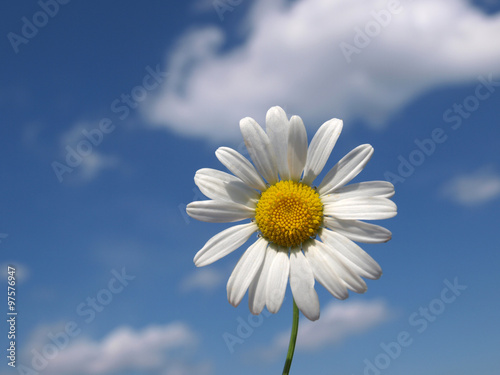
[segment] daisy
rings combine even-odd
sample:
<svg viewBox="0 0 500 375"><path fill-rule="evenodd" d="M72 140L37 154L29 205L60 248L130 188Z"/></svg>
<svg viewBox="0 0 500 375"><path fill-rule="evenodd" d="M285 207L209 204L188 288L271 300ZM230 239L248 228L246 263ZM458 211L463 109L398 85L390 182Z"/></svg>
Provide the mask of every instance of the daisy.
<svg viewBox="0 0 500 375"><path fill-rule="evenodd" d="M197 220L220 223L236 222L250 219L249 222L233 226L213 236L194 257L194 264L199 267L209 265L239 248L257 232L257 240L247 248L236 265L227 283L227 298L233 306L238 306L247 290L251 314L259 314L265 306L272 313L278 312L282 304L288 281L297 307L310 320L317 320L320 315L319 300L314 287L315 279L337 299L348 298L348 290L363 294L368 287L362 278L377 279L383 274L380 266L354 242L381 243L391 239L391 232L382 227L361 221L392 218L397 212L396 205L389 199L394 193L394 185L385 181L364 182L347 185L365 166L373 154L373 146L366 144L358 146L346 155L330 170L316 188L313 182L322 171L342 130L343 122L333 118L321 126L308 146L306 130L301 117L293 116L289 120L281 107L273 107L267 112L265 132L254 119L248 117L240 120L240 129L253 164L237 151L227 147L221 147L216 152L217 159L233 174L208 168L197 170L194 180L197 186L210 200L192 202L187 207L187 213Z"/></svg>

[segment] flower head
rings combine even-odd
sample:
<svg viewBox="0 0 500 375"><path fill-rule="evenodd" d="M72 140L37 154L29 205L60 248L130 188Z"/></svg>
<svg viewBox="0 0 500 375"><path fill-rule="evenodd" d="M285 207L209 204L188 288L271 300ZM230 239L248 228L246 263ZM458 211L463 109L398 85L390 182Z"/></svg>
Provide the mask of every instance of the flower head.
<svg viewBox="0 0 500 375"><path fill-rule="evenodd" d="M367 144L358 146L341 159L326 175L317 187L311 185L323 169L344 125L340 119L329 120L320 127L308 147L306 130L300 117L294 116L289 120L281 107L272 107L266 115L266 132L251 117L240 120L241 131L253 164L238 152L223 146L216 151L217 158L232 174L212 169L200 169L195 176L195 183L210 200L191 202L186 211L192 218L209 222L235 222L251 218L250 222L233 226L212 237L194 257L195 265L200 267L213 263L243 245L256 232L259 238L244 252L230 276L227 286L228 301L237 307L248 289L250 312L258 315L265 307L274 314L280 309L289 279L293 296L299 309L310 320L318 320L320 312L318 296L314 288L315 280L322 284L335 298L344 299L348 297L348 289L358 293L366 292L366 284L362 278L377 279L383 274L380 266L354 242L374 243L387 242L392 234L385 228L359 220L386 219L397 215L396 205L388 199L394 194L394 186L385 180L348 184L365 166L373 154L373 148Z"/></svg>

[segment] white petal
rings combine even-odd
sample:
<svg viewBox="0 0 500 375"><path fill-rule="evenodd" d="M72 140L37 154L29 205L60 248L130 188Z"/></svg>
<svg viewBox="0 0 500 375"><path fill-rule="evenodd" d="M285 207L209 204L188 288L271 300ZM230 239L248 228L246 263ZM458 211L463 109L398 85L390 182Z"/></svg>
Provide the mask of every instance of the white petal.
<svg viewBox="0 0 500 375"><path fill-rule="evenodd" d="M278 312L282 304L284 297L288 280L290 266L289 261L288 253L282 249L279 249L276 253L276 255L270 267L267 279L266 294L266 305L269 312L274 313Z"/></svg>
<svg viewBox="0 0 500 375"><path fill-rule="evenodd" d="M266 249L268 243L264 238L260 238L246 250L235 267L227 283L227 294L228 300L234 307L238 306L250 284L259 270L264 260Z"/></svg>
<svg viewBox="0 0 500 375"><path fill-rule="evenodd" d="M321 196L322 203L329 203L333 201L360 196L369 197L376 197L389 198L394 195L394 188L393 184L387 181L370 181L368 182L364 182L352 184L335 189L330 193Z"/></svg>
<svg viewBox="0 0 500 375"><path fill-rule="evenodd" d="M349 198L327 204L324 205L324 214L332 216L339 219L350 220L378 220L391 218L397 215L397 207L393 202L386 198L370 197L356 197L354 198Z"/></svg>
<svg viewBox="0 0 500 375"><path fill-rule="evenodd" d="M266 303L266 290L267 280L269 273L270 267L277 253L274 249L268 246L266 252L264 261L249 288L249 308L252 314L257 315L261 313Z"/></svg>
<svg viewBox="0 0 500 375"><path fill-rule="evenodd" d="M318 319L320 315L320 308L318 296L314 288L314 275L308 261L300 249L301 248L292 248L290 254L290 285L294 299L299 309L309 320L314 321Z"/></svg>
<svg viewBox="0 0 500 375"><path fill-rule="evenodd" d="M366 284L362 278L353 270L349 268L347 264L343 262L341 256L340 258L335 248L326 243L321 243L318 246L321 250L325 257L326 262L328 263L330 268L334 270L339 277L345 284L347 287L357 293L362 293L366 292L367 288Z"/></svg>
<svg viewBox="0 0 500 375"><path fill-rule="evenodd" d="M216 152L216 156L223 165L236 176L238 177L249 186L255 189L262 191L267 188L265 183L252 164L242 155L235 150L227 147L220 147Z"/></svg>
<svg viewBox="0 0 500 375"><path fill-rule="evenodd" d="M348 292L345 284L339 277L319 247L319 246L324 245L315 240L303 242L304 253L311 267L316 279L321 284L335 297L339 299L346 299L348 296Z"/></svg>
<svg viewBox="0 0 500 375"><path fill-rule="evenodd" d="M355 220L344 220L336 219L331 217L325 216L324 221L325 226L330 229L343 235L353 241L368 243L380 243L389 241L393 234L385 228L380 226Z"/></svg>
<svg viewBox="0 0 500 375"><path fill-rule="evenodd" d="M307 158L307 133L302 120L299 116L293 116L290 120L290 125L288 137L288 165L290 172L290 179L297 182L300 180Z"/></svg>
<svg viewBox="0 0 500 375"><path fill-rule="evenodd" d="M278 170L281 180L290 180L289 173L287 155L288 139L289 121L285 112L281 107L275 106L268 110L266 117L266 132L274 149Z"/></svg>
<svg viewBox="0 0 500 375"><path fill-rule="evenodd" d="M377 279L378 277L376 278L372 276L372 275L361 268L356 264L342 254L341 253L337 253L338 256L346 266L347 267L353 272L359 276L364 278L371 279Z"/></svg>
<svg viewBox="0 0 500 375"><path fill-rule="evenodd" d="M342 120L336 119L331 119L323 124L318 130L310 143L308 151L306 164L304 170L303 183L309 185L313 182L316 177L320 174L330 155L342 130L343 124Z"/></svg>
<svg viewBox="0 0 500 375"><path fill-rule="evenodd" d="M327 194L346 184L360 173L370 159L373 153L373 146L366 144L357 147L351 151L338 162L328 173L318 187L319 195Z"/></svg>
<svg viewBox="0 0 500 375"><path fill-rule="evenodd" d="M225 201L206 200L204 201L197 201L189 203L186 208L188 215L197 220L208 222L222 223L229 222L233 222L255 217L255 209L241 204Z"/></svg>
<svg viewBox="0 0 500 375"><path fill-rule="evenodd" d="M258 230L258 227L254 222L245 224L233 226L217 234L207 241L203 248L195 255L194 262L197 267L205 266L214 262L229 254L247 241L252 234Z"/></svg>
<svg viewBox="0 0 500 375"><path fill-rule="evenodd" d="M340 253L355 264L366 273L362 276L372 279L378 279L382 274L382 270L379 264L361 248L350 240L340 234L330 231L326 229L322 229L319 234L323 242L336 249Z"/></svg>
<svg viewBox="0 0 500 375"><path fill-rule="evenodd" d="M238 178L229 174L219 171L219 173L212 173L210 169L203 169L198 171L195 175L194 181L204 195L214 200L220 200L238 203L245 205L251 208L255 208L259 195L256 190L252 189ZM221 179L220 174L223 174Z"/></svg>
<svg viewBox="0 0 500 375"><path fill-rule="evenodd" d="M250 117L246 117L240 121L240 127L247 149L256 168L267 181L271 185L278 182L278 175L275 154L269 139L267 135L257 122Z"/></svg>

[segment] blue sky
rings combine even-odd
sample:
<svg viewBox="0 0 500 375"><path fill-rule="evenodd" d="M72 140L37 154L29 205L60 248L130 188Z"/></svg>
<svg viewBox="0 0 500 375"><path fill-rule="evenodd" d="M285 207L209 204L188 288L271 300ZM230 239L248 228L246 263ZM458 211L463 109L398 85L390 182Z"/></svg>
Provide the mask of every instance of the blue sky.
<svg viewBox="0 0 500 375"><path fill-rule="evenodd" d="M499 110L500 106L500 5L495 1L366 1L359 5L346 1L307 0L158 2L89 2L45 0L3 4L1 12L0 167L0 264L5 291L8 263L17 267L17 369L10 368L4 355L0 374L148 375L277 374L282 370L291 318L292 301L289 289L279 314L250 319L246 297L237 309L227 302L225 284L243 249L210 266L198 270L191 260L208 238L227 226L197 222L185 215L185 204L202 198L193 181L195 170L206 167L224 169L213 155L218 146L231 146L243 152L238 120L250 115L263 125L266 110L275 104L303 118L310 138L323 122L335 116L344 120L344 129L325 170L359 144L370 143L376 152L356 181L389 179L395 183L398 217L381 223L394 233L388 244L362 246L385 270L381 280L367 282L368 292L339 302L317 284L323 316L314 324L303 319L292 373L337 374L499 374L500 326L498 322L498 213L500 206ZM8 349L6 322L1 344Z"/></svg>

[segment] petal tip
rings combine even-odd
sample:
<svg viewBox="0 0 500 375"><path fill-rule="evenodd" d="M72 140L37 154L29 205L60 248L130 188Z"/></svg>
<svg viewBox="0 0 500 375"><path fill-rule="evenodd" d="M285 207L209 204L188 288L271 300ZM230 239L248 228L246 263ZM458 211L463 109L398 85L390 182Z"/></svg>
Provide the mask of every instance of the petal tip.
<svg viewBox="0 0 500 375"><path fill-rule="evenodd" d="M228 301L232 306L236 308L237 307L238 307L241 301L234 301L232 297L231 299L228 293Z"/></svg>
<svg viewBox="0 0 500 375"><path fill-rule="evenodd" d="M193 262L196 267L201 267L198 254L197 253L193 259Z"/></svg>
<svg viewBox="0 0 500 375"><path fill-rule="evenodd" d="M333 118L326 122L331 126L338 127L340 132L342 131L343 127L343 119Z"/></svg>
<svg viewBox="0 0 500 375"><path fill-rule="evenodd" d="M317 315L309 317L306 317L311 321L316 321L320 318L320 314Z"/></svg>
<svg viewBox="0 0 500 375"><path fill-rule="evenodd" d="M258 309L253 309L251 306L250 309L249 309L252 315L256 315L254 316L260 315L261 311L256 310Z"/></svg>
<svg viewBox="0 0 500 375"><path fill-rule="evenodd" d="M242 131L248 127L252 126L255 121L253 118L249 117L245 117L241 119L239 123L240 128Z"/></svg>
<svg viewBox="0 0 500 375"><path fill-rule="evenodd" d="M270 307L266 305L266 307L268 311L269 312L273 314L276 314L279 310L279 308L275 309L277 308L272 306Z"/></svg>
<svg viewBox="0 0 500 375"><path fill-rule="evenodd" d="M342 294L337 297L340 300L344 300L348 298L349 297L349 293L346 289L346 292Z"/></svg>
<svg viewBox="0 0 500 375"><path fill-rule="evenodd" d="M284 114L285 114L285 112L282 107L278 106L273 106L268 110L266 114L266 118L270 116L274 116L276 115L280 116Z"/></svg>
<svg viewBox="0 0 500 375"><path fill-rule="evenodd" d="M207 265L206 261L203 258L203 254L200 254L201 250L195 255L195 256L193 259L195 266L199 268Z"/></svg>

